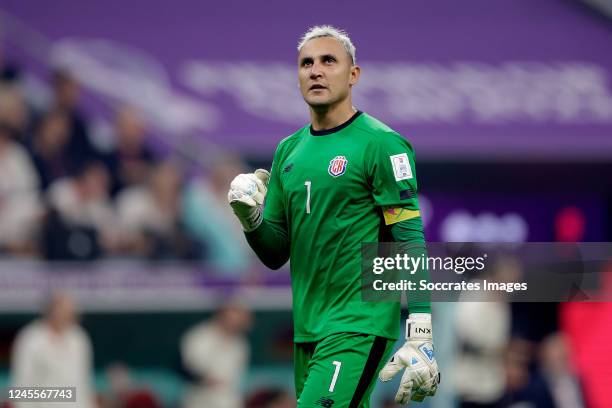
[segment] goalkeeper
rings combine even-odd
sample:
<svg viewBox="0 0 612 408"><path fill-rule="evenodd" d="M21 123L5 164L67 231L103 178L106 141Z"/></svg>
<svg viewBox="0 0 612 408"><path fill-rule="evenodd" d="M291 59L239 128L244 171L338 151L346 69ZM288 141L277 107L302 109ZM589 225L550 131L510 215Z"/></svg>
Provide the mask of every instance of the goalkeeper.
<svg viewBox="0 0 612 408"><path fill-rule="evenodd" d="M409 317L406 323L406 342L385 365L399 336L400 302L365 302L361 300L360 252L362 242L398 241L425 244L418 205L413 150L404 138L376 119L352 107L351 88L358 83L360 69L355 62L355 48L346 33L330 26L317 26L306 32L298 46L298 76L301 93L310 110L311 123L280 142L274 156L271 173L261 169L252 174L240 174L232 182L228 196L229 202L242 225L248 242L264 264L273 269L281 268L290 258L293 296L295 384L299 408L324 407L368 407L376 376L385 382L403 370L396 401L402 403L434 395L440 378L433 351L430 302L408 301Z"/></svg>

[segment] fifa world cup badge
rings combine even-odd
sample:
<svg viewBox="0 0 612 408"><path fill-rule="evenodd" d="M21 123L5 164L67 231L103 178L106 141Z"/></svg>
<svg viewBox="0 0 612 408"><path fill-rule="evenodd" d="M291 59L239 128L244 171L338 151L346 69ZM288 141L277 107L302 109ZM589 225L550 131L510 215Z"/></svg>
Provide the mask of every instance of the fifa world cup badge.
<svg viewBox="0 0 612 408"><path fill-rule="evenodd" d="M408 157L406 153L399 154L390 156L391 161L396 182L399 181L413 178L413 176Z"/></svg>
<svg viewBox="0 0 612 408"><path fill-rule="evenodd" d="M345 173L348 161L344 156L335 156L330 162L328 169L329 174L334 177L338 177Z"/></svg>

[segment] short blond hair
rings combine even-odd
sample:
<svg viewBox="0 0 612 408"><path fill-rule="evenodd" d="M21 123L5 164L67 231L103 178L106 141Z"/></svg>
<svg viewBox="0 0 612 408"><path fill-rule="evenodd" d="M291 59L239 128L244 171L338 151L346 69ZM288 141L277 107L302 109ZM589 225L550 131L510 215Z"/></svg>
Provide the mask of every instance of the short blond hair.
<svg viewBox="0 0 612 408"><path fill-rule="evenodd" d="M356 49L347 33L343 30L337 28L329 25L312 26L300 39L297 47L298 53L302 49L305 43L315 38L328 37L334 38L341 43L351 58L353 66L356 64Z"/></svg>

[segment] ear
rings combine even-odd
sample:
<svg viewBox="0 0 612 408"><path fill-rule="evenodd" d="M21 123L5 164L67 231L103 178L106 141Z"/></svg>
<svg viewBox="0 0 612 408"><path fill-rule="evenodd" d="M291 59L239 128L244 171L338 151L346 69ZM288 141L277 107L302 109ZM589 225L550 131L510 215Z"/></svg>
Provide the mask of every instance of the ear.
<svg viewBox="0 0 612 408"><path fill-rule="evenodd" d="M349 85L352 87L353 85L357 84L358 80L359 80L361 68L357 65L353 65L351 68L350 73Z"/></svg>

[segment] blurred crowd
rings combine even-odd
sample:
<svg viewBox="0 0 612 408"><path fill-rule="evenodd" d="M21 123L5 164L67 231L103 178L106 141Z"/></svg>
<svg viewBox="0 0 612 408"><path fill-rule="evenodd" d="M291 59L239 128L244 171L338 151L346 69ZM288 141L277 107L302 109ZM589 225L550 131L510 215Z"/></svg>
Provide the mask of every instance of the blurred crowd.
<svg viewBox="0 0 612 408"><path fill-rule="evenodd" d="M232 156L220 157L210 171L187 177L182 161L164 154L149 137L147 123L137 110L129 106L120 106L114 114L111 145L103 148L91 136L91 125L81 106L81 86L68 70L56 70L50 76L48 84L51 96L45 105L30 103L18 70L5 66L1 68L0 87L0 214L0 254L6 257L32 257L53 260L92 260L104 258L127 258L167 260L205 260L228 272L247 266L250 261L239 227L231 218L225 196L230 179L243 170L243 164Z"/></svg>
<svg viewBox="0 0 612 408"><path fill-rule="evenodd" d="M11 353L11 386L28 387L34 384L39 387L77 387L77 402L53 403L56 407L89 408L160 408L168 406L155 389L145 382L137 381L126 364L118 361L108 364L104 372L104 387L96 387L93 366L95 349L89 336L79 322L78 308L73 298L65 292L56 291L50 295L41 315L20 329L14 340ZM184 391L175 405L186 408L197 407L232 408L295 408L295 401L286 389L262 387L254 389L247 396L243 396L242 381L249 367L250 346L246 336L251 326L252 313L241 304L231 301L219 309L210 319L201 322L186 331L176 344L181 358L179 374L184 380ZM35 408L48 406L47 402L31 402L11 403L5 407L15 408L26 407Z"/></svg>
<svg viewBox="0 0 612 408"><path fill-rule="evenodd" d="M455 305L452 319L454 328L454 340L449 381L460 408L536 407L541 408L580 408L586 406L583 395L583 385L580 381L577 369L572 360L571 345L568 335L561 330L560 305L556 303L511 303L505 292L490 292L487 299L472 302L467 298ZM492 271L484 277L490 282L517 282L525 272L519 259L512 257L503 257L498 259Z"/></svg>
<svg viewBox="0 0 612 408"><path fill-rule="evenodd" d="M443 385L437 396L428 402L427 407L490 408L572 408L608 406L605 369L609 358L598 357L597 350L607 350L609 330L595 327L584 332L583 325L585 313L611 315L607 304L570 303L562 306L546 303L526 303L512 304L499 297L488 301L435 304L437 354L443 371ZM14 339L11 354L11 384L17 386L36 384L40 386L78 386L80 400L67 406L89 408L160 408L164 407L265 408L295 408L296 402L291 390L285 385L271 383L254 386L245 383L251 364L252 343L248 337L254 320L253 313L236 299L230 299L208 318L188 328L174 342L181 359L174 375L181 379L181 391L176 401L169 403L155 387L145 381L137 380L129 366L120 361L108 363L96 384L93 363L96 351L87 331L79 324L77 304L68 293L54 292L49 298L40 317L21 328ZM399 408L392 400L397 386L393 384L379 384L372 407ZM277 333L269 333L266 342L272 342ZM45 406L29 402L22 405L30 407ZM19 403L6 406L20 408ZM505 264L504 269L517 267Z"/></svg>

